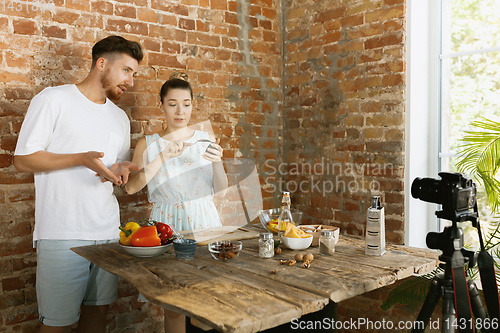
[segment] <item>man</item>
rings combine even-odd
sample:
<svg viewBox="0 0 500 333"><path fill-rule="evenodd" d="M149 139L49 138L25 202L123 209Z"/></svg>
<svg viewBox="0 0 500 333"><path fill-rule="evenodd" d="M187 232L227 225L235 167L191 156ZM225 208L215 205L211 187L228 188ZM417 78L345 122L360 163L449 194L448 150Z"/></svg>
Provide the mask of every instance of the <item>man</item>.
<svg viewBox="0 0 500 333"><path fill-rule="evenodd" d="M92 50L92 66L88 75L80 84L46 88L32 99L21 129L15 153L14 164L18 172L35 172L35 187L36 193L34 243L37 250L37 298L42 332L64 332L69 325L79 322L78 332L105 332L108 305L116 300L118 277L100 269L70 250L73 247L110 242L119 238L119 207L113 192L113 184L120 185L127 182L129 171L139 169L129 161L130 139L130 124L127 115L111 101L119 99L128 88L133 86L133 79L143 55L140 44L117 36L110 36L96 43ZM110 181L102 183L101 178Z"/></svg>

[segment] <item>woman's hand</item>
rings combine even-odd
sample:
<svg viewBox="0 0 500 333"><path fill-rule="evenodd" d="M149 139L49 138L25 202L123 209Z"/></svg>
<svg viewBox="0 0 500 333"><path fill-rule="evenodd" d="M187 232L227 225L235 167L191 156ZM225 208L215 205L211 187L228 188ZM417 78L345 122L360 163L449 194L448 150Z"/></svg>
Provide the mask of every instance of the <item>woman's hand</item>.
<svg viewBox="0 0 500 333"><path fill-rule="evenodd" d="M222 158L223 154L223 148L219 145L220 141L221 140L217 138L216 143L211 143L208 147L204 154L202 156L206 159L212 162L220 162Z"/></svg>
<svg viewBox="0 0 500 333"><path fill-rule="evenodd" d="M180 156L187 147L188 146L184 146L183 142L179 141L172 141L161 153L164 158L167 159Z"/></svg>

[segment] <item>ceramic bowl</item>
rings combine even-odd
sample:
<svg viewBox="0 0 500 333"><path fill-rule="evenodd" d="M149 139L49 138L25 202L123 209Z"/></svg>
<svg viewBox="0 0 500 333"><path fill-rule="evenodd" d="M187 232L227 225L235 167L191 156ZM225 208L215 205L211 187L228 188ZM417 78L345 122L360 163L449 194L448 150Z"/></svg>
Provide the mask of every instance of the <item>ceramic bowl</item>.
<svg viewBox="0 0 500 333"><path fill-rule="evenodd" d="M309 247L312 243L313 238L312 236L303 238L295 238L282 236L282 243L288 248L292 250L303 250Z"/></svg>
<svg viewBox="0 0 500 333"><path fill-rule="evenodd" d="M127 246L120 244L119 245L128 253L133 255L137 257L152 257L160 255L167 251L172 245L172 243L169 244L160 246L148 247L141 247Z"/></svg>
<svg viewBox="0 0 500 333"><path fill-rule="evenodd" d="M197 241L192 239L178 238L173 241L176 258L182 260L186 260L193 259L196 249L197 245Z"/></svg>
<svg viewBox="0 0 500 333"><path fill-rule="evenodd" d="M225 260L232 259L236 258L239 254L242 248L242 243L239 241L225 240L220 241L215 241L208 244L208 250L212 255L214 259L219 260Z"/></svg>
<svg viewBox="0 0 500 333"><path fill-rule="evenodd" d="M277 221L279 217L281 212L281 208L273 208L275 209L260 210L259 213L259 219L263 227L268 230L272 231L274 231L268 228L268 224L273 220ZM303 213L302 211L295 209L291 209L292 217L293 220L296 226L300 225Z"/></svg>

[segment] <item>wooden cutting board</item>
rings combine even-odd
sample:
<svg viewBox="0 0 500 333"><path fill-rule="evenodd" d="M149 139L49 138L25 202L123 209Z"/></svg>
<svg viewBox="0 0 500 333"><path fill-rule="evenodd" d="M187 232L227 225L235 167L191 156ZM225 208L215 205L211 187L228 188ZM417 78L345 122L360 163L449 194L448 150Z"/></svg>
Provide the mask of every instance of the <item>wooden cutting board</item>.
<svg viewBox="0 0 500 333"><path fill-rule="evenodd" d="M193 230L178 232L186 238L196 239L199 245L206 245L213 241L218 240L240 240L256 238L259 236L259 232L242 227L230 226L225 226L219 227L198 230L192 231Z"/></svg>

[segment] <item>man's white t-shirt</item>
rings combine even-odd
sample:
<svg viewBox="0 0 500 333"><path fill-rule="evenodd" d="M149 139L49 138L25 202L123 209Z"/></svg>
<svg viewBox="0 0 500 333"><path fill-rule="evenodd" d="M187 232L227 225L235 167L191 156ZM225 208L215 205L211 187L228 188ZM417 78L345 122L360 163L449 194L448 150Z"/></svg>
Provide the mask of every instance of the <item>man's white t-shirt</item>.
<svg viewBox="0 0 500 333"><path fill-rule="evenodd" d="M18 138L15 155L28 155L42 150L53 153L66 154L94 151L104 152L103 163L109 168L113 163L129 160L130 140L130 123L126 113L107 98L105 104L96 104L85 97L74 84L47 88L33 98L29 107ZM51 172L35 173L35 189L36 193L34 242L40 239L65 239L102 240L118 238L120 221L118 203L113 193L113 186L110 182L102 183L100 178L95 176L95 172L82 166Z"/></svg>

